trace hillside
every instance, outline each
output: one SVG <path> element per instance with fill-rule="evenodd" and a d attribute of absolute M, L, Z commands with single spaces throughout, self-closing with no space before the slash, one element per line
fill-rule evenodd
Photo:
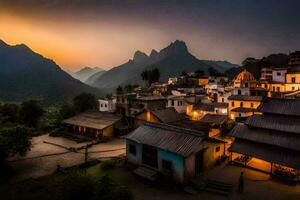
<path fill-rule="evenodd" d="M 152 50 L 151 54 L 149 56 L 142 52 L 138 51 L 135 54 L 133 59 L 124 64 L 117 67 L 112 68 L 96 79 L 92 85 L 103 90 L 108 91 L 115 89 L 118 85 L 133 84 L 138 84 L 142 83 L 140 76 L 141 72 L 146 69 L 158 68 L 161 74 L 161 81 L 166 81 L 169 77 L 181 74 L 183 71 L 188 72 L 192 72 L 196 70 L 203 70 L 207 75 L 208 68 L 213 67 L 219 71 L 223 72 L 233 67 L 237 67 L 238 66 L 225 61 L 212 61 L 200 60 L 191 54 L 190 54 L 186 45 L 183 41 L 179 41 L 177 40 L 158 52 L 156 50 Z"/>
<path fill-rule="evenodd" d="M 0 101 L 22 101 L 31 98 L 35 98 L 43 100 L 47 102 L 59 102 L 71 100 L 76 95 L 82 92 L 89 92 L 97 94 L 98 90 L 89 86 L 88 86 L 73 78 L 59 67 L 56 63 L 32 51 L 30 48 L 23 44 L 19 45 L 11 46 L 0 40 Z"/>

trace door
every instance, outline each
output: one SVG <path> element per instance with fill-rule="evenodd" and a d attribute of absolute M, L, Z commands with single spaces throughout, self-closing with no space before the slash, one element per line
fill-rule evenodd
<path fill-rule="evenodd" d="M 156 148 L 148 145 L 143 145 L 142 160 L 143 164 L 145 164 L 152 167 L 156 168 L 158 167 L 157 150 Z"/>
<path fill-rule="evenodd" d="M 196 152 L 195 161 L 195 170 L 196 176 L 201 174 L 203 171 L 203 162 L 204 154 L 204 150 L 201 151 L 197 153 Z"/>

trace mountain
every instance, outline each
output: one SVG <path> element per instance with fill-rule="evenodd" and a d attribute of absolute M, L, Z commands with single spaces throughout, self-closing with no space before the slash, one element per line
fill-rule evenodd
<path fill-rule="evenodd" d="M 0 40 L 0 100 L 5 101 L 22 101 L 31 98 L 35 98 L 43 100 L 46 102 L 59 102 L 71 100 L 76 95 L 82 92 L 88 92 L 98 94 L 98 90 L 82 83 L 72 77 L 64 71 L 53 61 L 44 57 L 43 56 L 32 51 L 30 48 L 23 44 L 19 45 L 11 46 Z"/>
<path fill-rule="evenodd" d="M 93 85 L 97 79 L 105 73 L 105 71 L 100 71 L 98 72 L 97 72 L 89 77 L 84 83 L 88 85 Z"/>
<path fill-rule="evenodd" d="M 93 75 L 99 72 L 102 72 L 102 74 L 105 70 L 102 69 L 97 67 L 92 68 L 90 67 L 85 67 L 83 68 L 78 71 L 74 73 L 73 74 L 72 76 L 77 79 L 81 81 L 82 82 L 84 82 Z"/>
<path fill-rule="evenodd" d="M 158 68 L 160 72 L 161 76 L 160 81 L 166 81 L 171 76 L 180 75 L 183 71 L 188 72 L 192 72 L 198 70 L 203 70 L 207 75 L 209 67 L 214 67 L 217 71 L 223 72 L 232 67 L 236 67 L 238 66 L 225 61 L 212 61 L 200 60 L 191 54 L 188 50 L 186 44 L 182 41 L 177 40 L 169 45 L 158 52 L 156 50 L 152 50 L 149 56 L 144 53 L 138 50 L 134 55 L 133 59 L 124 64 L 113 68 L 105 73 L 95 80 L 92 86 L 99 88 L 106 91 L 110 91 L 114 89 L 119 85 L 132 84 L 143 84 L 140 75 L 142 71 L 147 69 Z"/>

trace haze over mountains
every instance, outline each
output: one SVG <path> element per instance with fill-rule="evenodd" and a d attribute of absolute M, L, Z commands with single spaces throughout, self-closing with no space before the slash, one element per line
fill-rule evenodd
<path fill-rule="evenodd" d="M 93 75 L 97 73 L 99 74 L 97 75 L 102 74 L 106 71 L 104 69 L 97 67 L 85 67 L 81 69 L 76 72 L 70 74 L 73 76 L 73 77 L 81 81 L 81 82 L 85 82 Z"/>
<path fill-rule="evenodd" d="M 76 95 L 82 92 L 90 92 L 95 94 L 99 92 L 96 89 L 86 85 L 75 79 L 64 71 L 53 61 L 44 57 L 43 56 L 32 51 L 30 48 L 23 44 L 19 45 L 11 46 L 0 40 L 0 100 L 9 101 L 22 101 L 31 98 L 35 98 L 44 100 L 48 102 L 56 102 L 67 101 L 71 99 Z"/>
<path fill-rule="evenodd" d="M 154 68 L 158 68 L 160 72 L 161 76 L 160 80 L 165 81 L 171 76 L 180 75 L 183 71 L 188 72 L 192 72 L 196 70 L 203 70 L 207 74 L 209 68 L 212 67 L 219 71 L 219 72 L 223 72 L 233 67 L 238 67 L 238 65 L 235 65 L 226 61 L 216 61 L 200 60 L 191 54 L 188 50 L 186 44 L 182 41 L 177 40 L 158 52 L 153 49 L 149 56 L 141 51 L 137 51 L 134 55 L 133 59 L 119 66 L 113 68 L 109 70 L 99 77 L 88 84 L 101 89 L 104 91 L 111 91 L 119 85 L 134 84 L 143 84 L 140 75 L 143 70 Z"/>

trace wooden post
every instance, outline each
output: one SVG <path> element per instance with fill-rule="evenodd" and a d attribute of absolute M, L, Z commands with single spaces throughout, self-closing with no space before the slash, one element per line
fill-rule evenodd
<path fill-rule="evenodd" d="M 88 145 L 86 145 L 85 150 L 85 164 L 87 162 L 88 158 Z"/>
<path fill-rule="evenodd" d="M 273 163 L 271 161 L 271 168 L 270 173 L 272 176 L 273 172 Z"/>

